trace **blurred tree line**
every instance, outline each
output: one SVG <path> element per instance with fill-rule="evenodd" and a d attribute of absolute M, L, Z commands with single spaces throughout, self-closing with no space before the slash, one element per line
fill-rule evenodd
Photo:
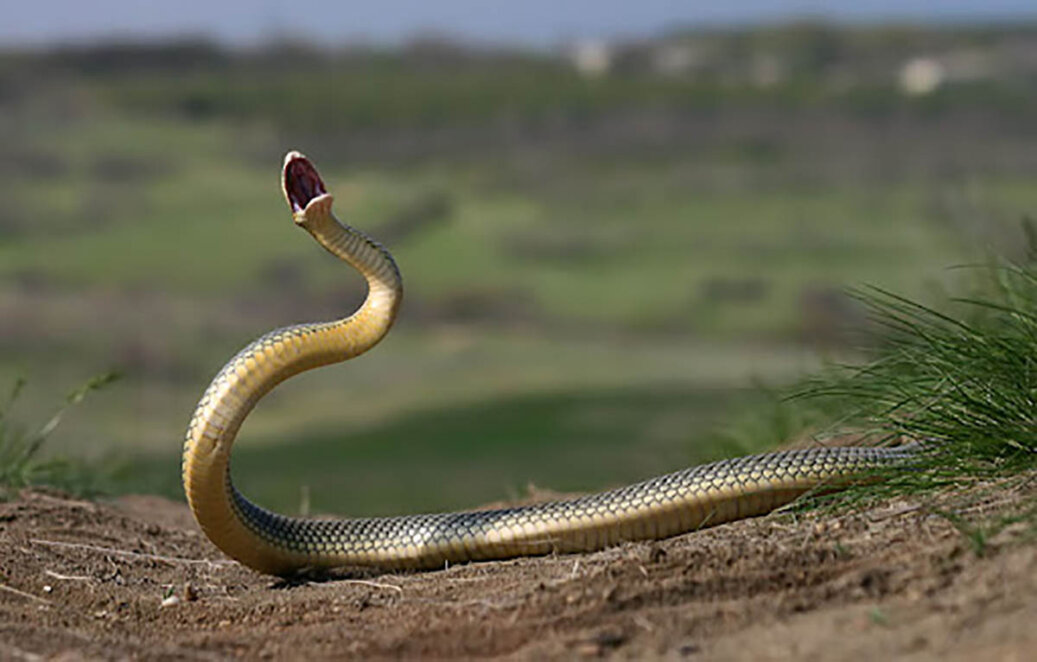
<path fill-rule="evenodd" d="M 605 114 L 638 110 L 712 113 L 729 107 L 803 108 L 820 107 L 872 116 L 908 111 L 937 112 L 952 106 L 972 105 L 1013 115 L 1027 115 L 1037 98 L 1037 24 L 941 28 L 898 26 L 851 28 L 812 23 L 722 31 L 677 31 L 650 39 L 593 45 L 598 56 L 592 70 L 582 68 L 578 42 L 549 52 L 496 49 L 423 38 L 396 49 L 365 47 L 319 48 L 298 40 L 274 42 L 252 49 L 231 49 L 204 39 L 63 46 L 40 52 L 8 51 L 0 55 L 0 104 L 9 105 L 40 87 L 90 85 L 101 102 L 132 111 L 176 115 L 198 120 L 216 117 L 266 121 L 290 130 L 328 132 L 407 127 L 432 129 L 457 125 L 490 124 L 502 130 L 586 120 Z M 920 58 L 936 67 L 938 82 L 922 96 L 904 89 L 904 69 Z"/>

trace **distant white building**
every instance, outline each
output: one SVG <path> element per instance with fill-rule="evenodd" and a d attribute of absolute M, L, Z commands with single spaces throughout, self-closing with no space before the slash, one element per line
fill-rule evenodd
<path fill-rule="evenodd" d="M 666 75 L 679 75 L 688 72 L 697 62 L 696 54 L 691 45 L 684 43 L 664 43 L 657 48 L 653 55 L 653 67 L 656 72 Z"/>
<path fill-rule="evenodd" d="M 612 50 L 606 42 L 599 40 L 588 40 L 577 41 L 572 47 L 570 53 L 570 59 L 576 71 L 585 76 L 592 77 L 602 76 L 608 73 L 612 65 Z"/>
<path fill-rule="evenodd" d="M 937 57 L 933 56 L 915 57 L 904 63 L 900 70 L 899 77 L 900 88 L 905 94 L 918 96 L 932 93 L 946 83 L 976 81 L 991 78 L 997 74 L 997 63 L 992 53 L 976 49 L 961 49 L 946 53 Z"/>
<path fill-rule="evenodd" d="M 936 58 L 928 57 L 915 57 L 904 63 L 899 72 L 899 87 L 905 94 L 913 96 L 920 96 L 929 94 L 937 90 L 945 82 L 946 72 L 944 67 Z"/>

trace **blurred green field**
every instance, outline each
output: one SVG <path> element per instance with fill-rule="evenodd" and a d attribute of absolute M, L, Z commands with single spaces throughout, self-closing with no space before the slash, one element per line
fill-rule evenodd
<path fill-rule="evenodd" d="M 296 509 L 305 484 L 316 510 L 373 513 L 469 505 L 520 494 L 528 482 L 555 489 L 582 490 L 619 483 L 782 439 L 779 434 L 736 443 L 720 433 L 753 394 L 753 383 L 780 384 L 817 365 L 819 355 L 846 356 L 868 319 L 841 290 L 870 284 L 933 301 L 959 277 L 950 266 L 983 260 L 985 250 L 1014 251 L 1019 219 L 1037 208 L 1035 139 L 1018 118 L 1032 96 L 984 95 L 951 90 L 938 102 L 903 101 L 875 87 L 883 112 L 861 112 L 859 91 L 828 97 L 802 80 L 769 92 L 632 77 L 587 82 L 538 59 L 501 64 L 510 79 L 487 69 L 412 71 L 406 61 L 374 58 L 305 75 L 244 60 L 184 72 L 62 69 L 44 57 L 27 65 L 54 75 L 27 79 L 16 66 L 0 66 L 2 136 L 8 147 L 0 163 L 0 385 L 21 374 L 30 380 L 20 416 L 32 420 L 78 383 L 103 370 L 118 368 L 124 378 L 78 408 L 54 440 L 56 451 L 96 459 L 118 469 L 111 488 L 179 494 L 178 455 L 183 428 L 207 380 L 240 345 L 274 326 L 348 313 L 363 297 L 363 283 L 293 227 L 276 181 L 282 154 L 295 147 L 313 156 L 335 197 L 338 215 L 386 242 L 402 267 L 407 291 L 399 327 L 368 357 L 294 380 L 270 396 L 250 418 L 235 456 L 235 472 L 245 491 L 272 507 Z"/>
<path fill-rule="evenodd" d="M 477 294 L 489 300 L 520 291 L 524 299 L 512 303 L 545 318 L 651 329 L 679 327 L 705 333 L 788 332 L 795 330 L 798 294 L 811 283 L 919 283 L 960 251 L 964 239 L 928 209 L 944 187 L 924 182 L 787 188 L 739 186 L 730 191 L 689 188 L 680 176 L 682 160 L 662 163 L 631 161 L 600 169 L 597 163 L 569 163 L 581 176 L 563 197 L 502 188 L 497 172 L 453 164 L 397 170 L 324 170 L 324 176 L 337 194 L 339 215 L 375 234 L 430 196 L 442 202 L 402 237 L 392 233 L 388 242 L 405 270 L 409 292 L 424 308 L 442 305 L 457 296 Z M 0 249 L 0 274 L 9 279 L 37 280 L 56 288 L 132 288 L 214 300 L 254 292 L 322 296 L 351 278 L 292 228 L 276 181 L 279 150 L 263 165 L 236 163 L 224 154 L 234 142 L 234 129 L 217 125 L 199 127 L 121 120 L 88 124 L 47 136 L 56 159 L 67 160 L 67 171 L 53 177 L 25 176 L 8 179 L 14 206 L 32 217 L 31 227 L 6 238 Z M 1025 211 L 1037 196 L 1024 178 L 986 177 L 967 181 L 964 188 L 978 192 L 990 204 Z M 142 173 L 138 181 L 107 183 L 96 162 L 114 154 L 126 162 L 119 167 Z M 140 156 L 121 152 L 120 145 L 128 136 Z M 92 203 L 101 208 L 98 219 L 82 218 Z"/>

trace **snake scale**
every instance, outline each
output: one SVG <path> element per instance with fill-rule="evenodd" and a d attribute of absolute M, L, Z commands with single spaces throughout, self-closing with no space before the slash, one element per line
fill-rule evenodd
<path fill-rule="evenodd" d="M 733 520 L 767 513 L 822 485 L 836 485 L 875 468 L 904 461 L 914 453 L 911 448 L 844 447 L 791 450 L 724 460 L 680 471 L 602 493 L 539 504 L 492 510 L 360 519 L 313 519 L 282 516 L 253 504 L 236 489 L 230 479 L 230 452 L 240 425 L 261 397 L 282 381 L 303 371 L 359 356 L 380 341 L 392 325 L 402 299 L 402 278 L 388 250 L 360 231 L 340 223 L 332 214 L 332 199 L 314 166 L 301 153 L 288 152 L 282 171 L 282 188 L 296 224 L 311 234 L 321 246 L 359 271 L 368 283 L 368 296 L 357 311 L 342 320 L 294 325 L 269 332 L 245 347 L 220 370 L 201 398 L 187 431 L 182 464 L 183 485 L 191 510 L 203 531 L 225 554 L 260 572 L 283 576 L 310 569 L 362 565 L 386 568 L 436 568 L 448 563 L 600 549 L 620 542 L 662 538 Z"/>

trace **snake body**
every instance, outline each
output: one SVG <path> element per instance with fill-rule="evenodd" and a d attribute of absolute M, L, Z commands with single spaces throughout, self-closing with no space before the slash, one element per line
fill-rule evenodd
<path fill-rule="evenodd" d="M 767 513 L 822 485 L 837 485 L 878 467 L 902 462 L 913 454 L 912 448 L 841 447 L 783 451 L 719 461 L 589 496 L 505 509 L 393 517 L 330 520 L 287 517 L 261 508 L 244 497 L 230 481 L 230 450 L 241 424 L 261 397 L 282 381 L 305 370 L 350 359 L 368 350 L 382 339 L 392 325 L 402 297 L 402 280 L 391 254 L 367 235 L 336 220 L 331 210 L 333 200 L 313 165 L 299 152 L 290 152 L 283 163 L 282 187 L 296 224 L 308 231 L 321 246 L 359 271 L 368 282 L 368 295 L 358 311 L 341 320 L 290 326 L 269 332 L 245 347 L 221 369 L 204 393 L 187 430 L 181 473 L 189 506 L 203 531 L 225 554 L 260 572 L 284 576 L 306 569 L 361 565 L 389 568 L 436 568 L 448 563 L 600 549 L 620 542 L 662 538 L 729 521 Z"/>

